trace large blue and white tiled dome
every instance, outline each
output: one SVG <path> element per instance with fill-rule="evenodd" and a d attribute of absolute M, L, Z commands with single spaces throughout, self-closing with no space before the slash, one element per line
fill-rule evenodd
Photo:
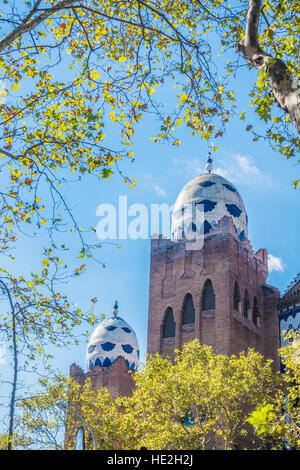
<path fill-rule="evenodd" d="M 197 232 L 205 235 L 213 227 L 225 216 L 232 217 L 238 235 L 240 239 L 247 237 L 248 232 L 247 228 L 248 220 L 247 215 L 243 201 L 239 193 L 232 183 L 220 175 L 212 173 L 212 161 L 209 154 L 207 168 L 209 172 L 198 176 L 185 185 L 179 194 L 175 203 L 172 218 L 172 228 L 171 230 L 173 239 L 180 239 L 187 233 Z M 196 210 L 202 215 L 196 218 Z"/>
<path fill-rule="evenodd" d="M 131 326 L 124 320 L 118 316 L 117 303 L 116 303 L 113 317 L 106 319 L 98 325 L 91 336 L 87 347 L 86 356 L 87 368 L 90 369 L 95 366 L 108 367 L 120 356 L 124 358 L 129 370 L 135 370 L 138 365 L 140 353 L 136 335 Z"/>

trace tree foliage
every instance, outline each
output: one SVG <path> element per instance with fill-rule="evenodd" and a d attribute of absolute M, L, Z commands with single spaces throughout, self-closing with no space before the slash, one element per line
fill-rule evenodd
<path fill-rule="evenodd" d="M 272 370 L 270 361 L 265 362 L 262 356 L 252 350 L 230 357 L 214 354 L 210 346 L 203 346 L 196 340 L 184 346 L 182 352 L 177 351 L 174 365 L 167 359 L 157 356 L 148 362 L 146 368 L 136 376 L 137 389 L 133 396 L 133 415 L 139 429 L 142 444 L 149 448 L 194 449 L 203 449 L 217 447 L 227 449 L 252 447 L 251 430 L 245 421 L 251 409 L 259 403 L 263 403 L 267 397 L 271 400 L 279 384 Z M 256 446 L 261 446 L 262 442 L 256 442 Z"/>
<path fill-rule="evenodd" d="M 51 360 L 53 356 L 53 348 L 66 347 L 71 344 L 79 344 L 74 329 L 85 321 L 93 324 L 94 317 L 92 311 L 85 314 L 76 306 L 71 305 L 66 296 L 59 290 L 62 279 L 65 283 L 68 279 L 64 273 L 65 269 L 61 260 L 48 252 L 42 263 L 43 267 L 41 275 L 31 272 L 30 278 L 13 276 L 1 267 L 0 272 L 0 298 L 2 313 L 0 319 L 0 337 L 2 342 L 6 344 L 11 358 L 12 376 L 6 378 L 6 383 L 11 385 L 7 439 L 8 443 L 8 449 L 11 449 L 14 441 L 16 406 L 19 390 L 25 386 L 23 379 L 24 373 L 32 375 L 30 382 L 34 381 L 36 374 L 51 374 Z"/>
<path fill-rule="evenodd" d="M 197 33 L 195 20 L 197 6 L 193 3 L 164 2 L 160 5 L 150 2 L 95 1 L 64 1 L 36 2 L 32 8 L 26 4 L 18 12 L 18 16 L 29 17 L 18 30 L 15 8 L 11 9 L 11 17 L 4 17 L 8 7 L 3 12 L 3 27 L 10 32 L 0 42 L 2 78 L 10 90 L 6 100 L 1 106 L 2 144 L 3 153 L 10 176 L 8 191 L 3 196 L 6 212 L 4 228 L 30 221 L 53 232 L 62 228 L 66 222 L 61 216 L 51 217 L 44 210 L 45 188 L 48 184 L 52 201 L 49 211 L 55 212 L 59 206 L 69 220 L 71 227 L 80 237 L 82 255 L 92 256 L 92 246 L 83 240 L 82 232 L 71 214 L 60 190 L 62 183 L 68 179 L 80 178 L 90 172 L 101 178 L 109 177 L 121 158 L 133 160 L 133 153 L 129 148 L 137 125 L 146 112 L 155 113 L 161 120 L 161 129 L 156 138 L 170 138 L 172 128 L 185 120 L 194 131 L 201 132 L 205 138 L 220 130 L 228 120 L 228 111 L 224 109 L 225 89 L 210 72 L 208 46 L 202 38 L 204 31 Z M 178 107 L 171 116 L 164 117 L 158 101 L 154 99 L 156 89 L 172 79 L 179 79 Z M 105 131 L 109 119 L 115 126 L 115 131 L 111 131 L 105 144 Z M 111 145 L 116 133 L 120 135 L 119 149 Z M 213 116 L 219 124 L 213 124 Z M 125 178 L 131 185 L 135 182 Z"/>
<path fill-rule="evenodd" d="M 265 139 L 286 158 L 297 157 L 299 150 L 299 2 L 283 0 L 235 0 L 229 4 L 227 0 L 167 0 L 43 0 L 27 1 L 2 0 L 0 15 L 0 78 L 3 82 L 0 97 L 0 151 L 3 182 L 0 189 L 1 210 L 0 225 L 0 253 L 12 257 L 10 250 L 24 233 L 36 236 L 43 231 L 49 236 L 50 243 L 43 256 L 41 274 L 23 277 L 3 272 L 8 291 L 14 296 L 14 308 L 1 321 L 2 332 L 13 341 L 13 329 L 18 326 L 24 346 L 33 357 L 44 344 L 68 335 L 79 320 L 79 315 L 70 312 L 70 302 L 62 296 L 56 298 L 50 281 L 49 262 L 64 270 L 65 279 L 81 274 L 85 269 L 87 259 L 100 259 L 97 253 L 102 244 L 95 240 L 95 227 L 81 227 L 66 197 L 69 183 L 82 181 L 90 176 L 106 180 L 116 170 L 132 188 L 136 180 L 124 174 L 122 162 L 133 162 L 135 157 L 132 147 L 136 130 L 148 113 L 158 122 L 152 137 L 153 142 L 166 140 L 177 146 L 181 144 L 176 131 L 181 126 L 187 126 L 193 134 L 207 140 L 221 138 L 234 115 L 238 114 L 245 123 L 245 131 L 252 132 L 254 140 Z M 258 68 L 258 77 L 249 70 L 249 83 L 254 80 L 249 102 L 259 119 L 248 118 L 248 110 L 240 109 L 235 90 L 240 68 L 248 64 L 250 69 Z M 214 430 L 229 446 L 235 438 L 234 429 L 227 424 L 227 431 L 217 431 L 217 417 L 208 413 L 207 429 Z M 64 263 L 61 254 L 72 247 L 72 267 Z M 183 430 L 186 437 L 198 430 L 197 426 L 188 429 L 177 423 L 175 427 Z M 172 89 L 170 103 L 165 101 L 165 88 Z M 11 314 L 18 323 L 11 328 Z M 54 282 L 62 278 L 55 271 Z M 76 234 L 78 243 L 68 236 Z"/>
<path fill-rule="evenodd" d="M 282 377 L 284 385 L 283 390 L 278 394 L 275 402 L 268 402 L 264 405 L 260 405 L 256 410 L 254 410 L 248 420 L 255 428 L 258 435 L 276 439 L 279 444 L 284 443 L 286 448 L 300 450 L 300 347 L 299 334 L 295 333 L 290 333 L 285 337 L 289 341 L 288 345 L 281 348 L 280 353 L 284 373 Z"/>
<path fill-rule="evenodd" d="M 151 449 L 210 449 L 214 448 L 231 449 L 253 449 L 276 448 L 282 446 L 283 436 L 259 433 L 255 433 L 255 428 L 249 424 L 253 412 L 267 406 L 277 407 L 278 397 L 282 397 L 283 384 L 281 378 L 272 371 L 271 363 L 252 350 L 230 357 L 214 354 L 210 346 L 203 346 L 196 340 L 184 346 L 182 352 L 177 352 L 174 364 L 158 355 L 148 359 L 146 366 L 141 371 L 133 373 L 136 386 L 132 396 L 113 399 L 105 388 L 94 392 L 88 379 L 84 386 L 65 379 L 62 383 L 61 378 L 53 385 L 45 384 L 45 390 L 36 396 L 22 401 L 23 415 L 18 429 L 23 429 L 23 438 L 31 439 L 31 446 L 38 446 L 42 443 L 47 448 L 54 446 L 47 437 L 46 429 L 62 429 L 62 415 L 53 414 L 53 404 L 59 400 L 67 402 L 70 408 L 80 413 L 93 429 L 99 449 L 138 449 L 142 446 Z M 76 429 L 83 423 L 69 412 L 67 416 L 68 447 L 73 448 Z M 61 433 L 59 446 L 62 446 L 63 437 Z M 89 440 L 88 445 L 92 450 L 93 444 Z"/>
<path fill-rule="evenodd" d="M 64 431 L 65 423 L 61 411 L 54 405 L 60 400 L 65 399 L 69 386 L 69 379 L 60 374 L 53 377 L 50 382 L 47 378 L 40 379 L 40 384 L 42 391 L 34 395 L 32 394 L 18 403 L 22 413 L 17 416 L 16 420 L 17 426 L 17 430 L 12 437 L 13 448 L 61 450 L 64 448 Z"/>
<path fill-rule="evenodd" d="M 260 119 L 266 122 L 266 136 L 274 148 L 278 149 L 280 153 L 288 158 L 297 156 L 299 152 L 300 116 L 300 84 L 299 39 L 300 35 L 299 22 L 299 2 L 250 0 L 247 15 L 246 27 L 242 35 L 238 33 L 237 49 L 247 60 L 250 66 L 258 68 L 258 79 L 250 95 L 251 99 L 250 105 L 253 106 Z M 260 137 L 254 130 L 255 139 Z M 300 183 L 295 179 L 295 188 Z M 247 129 L 254 131 L 251 124 Z M 297 132 L 293 134 L 293 126 Z M 275 111 L 277 105 L 279 113 Z"/>
<path fill-rule="evenodd" d="M 30 222 L 34 228 L 48 228 L 52 237 L 59 230 L 72 230 L 78 234 L 82 256 L 92 257 L 99 244 L 91 242 L 75 220 L 62 191 L 65 182 L 93 174 L 100 178 L 109 178 L 113 171 L 120 170 L 119 164 L 122 159 L 132 161 L 134 157 L 131 146 L 136 128 L 147 112 L 153 114 L 161 122 L 153 134 L 153 140 L 169 139 L 174 145 L 181 145 L 175 133 L 178 126 L 185 125 L 204 139 L 221 137 L 233 114 L 238 112 L 245 121 L 245 110 L 239 109 L 235 91 L 238 69 L 241 65 L 236 49 L 248 60 L 250 68 L 256 67 L 260 70 L 250 97 L 250 104 L 266 126 L 257 126 L 252 122 L 245 123 L 247 130 L 254 133 L 254 139 L 266 138 L 288 159 L 299 152 L 299 112 L 299 21 L 299 5 L 297 1 L 257 0 L 244 1 L 210 0 L 204 3 L 199 0 L 123 0 L 43 0 L 14 2 L 9 0 L 3 4 L 0 20 L 2 35 L 0 42 L 1 77 L 7 87 L 7 94 L 0 107 L 1 153 L 7 176 L 7 190 L 1 192 L 3 207 L 1 222 L 3 240 L 1 246 L 4 252 L 17 236 L 16 229 Z M 164 102 L 164 87 L 175 87 L 173 105 Z M 124 175 L 124 180 L 132 186 L 134 181 Z M 222 52 L 225 60 L 218 60 L 216 56 Z M 119 135 L 119 145 L 114 144 Z M 253 75 L 249 73 L 249 84 Z"/>

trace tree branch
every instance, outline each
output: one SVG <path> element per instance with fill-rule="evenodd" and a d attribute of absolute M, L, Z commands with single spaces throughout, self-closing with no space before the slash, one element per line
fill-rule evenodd
<path fill-rule="evenodd" d="M 41 0 L 37 0 L 34 6 L 20 24 L 12 31 L 0 40 L 0 53 L 4 51 L 8 46 L 25 33 L 32 30 L 53 14 L 58 11 L 62 10 L 66 7 L 78 1 L 79 0 L 61 0 L 55 5 L 43 11 L 32 19 L 32 18 L 37 11 Z"/>
<path fill-rule="evenodd" d="M 300 133 L 300 85 L 293 82 L 291 73 L 284 62 L 279 59 L 273 57 L 262 49 L 259 43 L 259 21 L 262 9 L 262 4 L 261 0 L 250 0 L 250 3 L 247 15 L 247 22 L 245 34 L 243 38 L 237 45 L 237 51 L 243 55 L 249 63 L 260 69 L 264 69 L 270 81 L 272 91 L 276 101 L 281 108 L 289 114 L 298 132 Z"/>

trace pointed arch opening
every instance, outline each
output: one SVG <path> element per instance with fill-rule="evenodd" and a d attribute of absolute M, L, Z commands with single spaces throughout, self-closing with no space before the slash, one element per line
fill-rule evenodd
<path fill-rule="evenodd" d="M 254 297 L 253 310 L 253 321 L 254 325 L 259 326 L 260 322 L 260 315 L 258 302 L 257 297 Z"/>
<path fill-rule="evenodd" d="M 195 323 L 195 310 L 192 295 L 188 293 L 185 297 L 183 306 L 182 317 L 182 325 Z"/>
<path fill-rule="evenodd" d="M 233 303 L 233 307 L 236 311 L 240 311 L 240 303 L 241 299 L 239 286 L 237 282 L 236 281 L 234 286 Z"/>
<path fill-rule="evenodd" d="M 203 311 L 207 310 L 211 310 L 215 309 L 215 296 L 212 282 L 208 279 L 205 283 L 204 285 L 202 297 L 202 309 Z"/>
<path fill-rule="evenodd" d="M 247 289 L 246 288 L 244 296 L 243 309 L 243 314 L 245 318 L 249 318 L 250 303 L 249 296 Z"/>
<path fill-rule="evenodd" d="M 175 337 L 175 329 L 176 323 L 175 325 L 173 311 L 171 307 L 168 307 L 165 313 L 163 323 L 162 334 L 163 338 L 168 338 Z"/>

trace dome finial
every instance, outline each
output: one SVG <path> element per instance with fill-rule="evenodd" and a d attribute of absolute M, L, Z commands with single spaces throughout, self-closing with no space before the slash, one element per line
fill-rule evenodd
<path fill-rule="evenodd" d="M 211 173 L 213 169 L 212 161 L 213 161 L 211 157 L 211 153 L 209 152 L 207 156 L 207 160 L 206 169 L 209 173 Z"/>
<path fill-rule="evenodd" d="M 114 313 L 115 317 L 118 315 L 118 303 L 116 299 L 114 306 L 113 315 Z"/>

